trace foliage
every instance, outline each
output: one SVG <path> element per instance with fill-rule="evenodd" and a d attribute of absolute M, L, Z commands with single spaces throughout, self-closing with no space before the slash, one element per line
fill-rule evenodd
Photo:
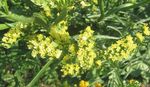
<path fill-rule="evenodd" d="M 150 27 L 149 29 L 150 13 L 149 15 L 150 0 L 1 0 L 0 3 L 0 86 L 3 87 L 72 87 L 138 87 L 150 84 Z"/>

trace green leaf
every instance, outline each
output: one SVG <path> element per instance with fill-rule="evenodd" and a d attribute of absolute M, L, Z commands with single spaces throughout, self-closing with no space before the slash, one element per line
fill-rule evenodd
<path fill-rule="evenodd" d="M 35 19 L 35 22 L 37 22 L 42 25 L 46 25 L 48 20 L 47 19 L 44 15 L 38 13 L 34 13 L 34 15 L 33 15 Z"/>
<path fill-rule="evenodd" d="M 140 2 L 136 4 L 130 3 L 126 3 L 114 8 L 109 10 L 106 14 L 108 16 L 112 14 L 122 10 L 126 10 L 137 7 L 143 5 L 150 3 L 150 0 L 144 0 L 140 1 Z"/>
<path fill-rule="evenodd" d="M 10 14 L 7 15 L 7 14 L 0 15 L 0 18 L 3 18 L 9 21 L 18 22 L 28 23 L 32 23 L 34 19 L 31 17 L 27 17 L 25 16 L 12 13 Z"/>
<path fill-rule="evenodd" d="M 133 6 L 133 3 L 125 3 L 127 4 L 123 4 L 119 6 L 109 10 L 107 14 L 108 15 L 112 14 L 113 13 L 117 12 L 124 9 L 131 8 L 129 7 Z"/>
<path fill-rule="evenodd" d="M 114 39 L 117 40 L 115 39 L 120 39 L 120 37 L 116 37 L 104 35 L 95 35 L 94 37 L 97 39 Z"/>
<path fill-rule="evenodd" d="M 108 26 L 107 27 L 117 32 L 122 36 L 122 34 L 119 29 L 118 27 Z"/>
<path fill-rule="evenodd" d="M 0 24 L 0 30 L 3 30 L 8 29 L 12 27 L 16 27 L 14 26 L 19 22 L 14 22 L 16 23 L 10 23 Z"/>
<path fill-rule="evenodd" d="M 10 28 L 8 25 L 4 24 L 0 24 L 0 30 L 4 30 Z"/>

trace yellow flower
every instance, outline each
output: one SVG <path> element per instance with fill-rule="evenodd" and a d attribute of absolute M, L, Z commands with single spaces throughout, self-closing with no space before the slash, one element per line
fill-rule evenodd
<path fill-rule="evenodd" d="M 83 71 L 84 70 L 90 69 L 94 62 L 94 58 L 96 58 L 96 55 L 95 50 L 94 52 L 92 48 L 90 52 L 89 50 L 89 52 L 82 48 L 80 48 L 77 53 L 77 56 L 80 67 L 82 67 Z"/>
<path fill-rule="evenodd" d="M 63 59 L 65 62 L 68 61 L 70 56 L 69 55 L 65 55 L 63 58 Z"/>
<path fill-rule="evenodd" d="M 102 84 L 101 84 L 97 82 L 95 83 L 95 87 L 102 87 Z"/>
<path fill-rule="evenodd" d="M 67 50 L 71 53 L 75 53 L 75 44 L 71 44 L 70 46 L 69 44 L 69 49 Z"/>
<path fill-rule="evenodd" d="M 119 54 L 121 54 L 123 58 L 128 58 L 129 55 L 128 52 L 127 52 L 123 50 L 121 50 L 121 53 Z"/>
<path fill-rule="evenodd" d="M 89 69 L 93 64 L 94 60 L 94 59 L 96 56 L 96 54 L 93 48 L 94 48 L 95 43 L 95 39 L 93 38 L 93 34 L 94 32 L 91 28 L 90 26 L 87 26 L 83 33 L 80 34 L 78 38 L 77 43 L 79 45 L 76 45 L 80 48 L 77 50 L 77 59 L 79 62 L 80 68 L 81 66 L 83 70 Z"/>
<path fill-rule="evenodd" d="M 102 61 L 101 60 L 97 60 L 95 63 L 99 66 L 103 65 L 102 64 Z"/>
<path fill-rule="evenodd" d="M 58 49 L 54 52 L 56 52 L 55 55 L 56 58 L 59 58 L 61 56 L 62 52 L 63 51 Z"/>
<path fill-rule="evenodd" d="M 118 40 L 116 43 L 119 45 L 124 43 L 124 41 L 122 40 Z"/>
<path fill-rule="evenodd" d="M 96 4 L 98 4 L 98 1 L 96 0 L 91 0 Z"/>
<path fill-rule="evenodd" d="M 88 87 L 89 86 L 89 82 L 82 80 L 81 80 L 79 84 L 79 87 Z"/>
<path fill-rule="evenodd" d="M 47 6 L 43 6 L 45 14 L 46 14 L 46 16 L 50 17 L 51 15 L 51 11 L 49 7 Z"/>
<path fill-rule="evenodd" d="M 37 38 L 39 41 L 43 40 L 44 36 L 42 34 L 38 34 L 37 37 Z"/>
<path fill-rule="evenodd" d="M 33 50 L 31 54 L 33 57 L 36 57 L 38 53 L 36 50 Z"/>
<path fill-rule="evenodd" d="M 143 35 L 142 34 L 142 33 L 137 32 L 136 35 L 137 38 L 142 42 L 144 39 Z"/>
<path fill-rule="evenodd" d="M 87 6 L 88 6 L 85 1 L 81 1 L 80 3 L 82 7 L 83 8 Z"/>
<path fill-rule="evenodd" d="M 93 34 L 94 33 L 93 29 L 92 31 L 90 26 L 87 26 L 85 30 L 87 32 L 90 34 L 90 33 Z"/>
<path fill-rule="evenodd" d="M 129 36 L 126 36 L 126 40 L 131 43 L 133 42 L 133 37 L 131 35 L 127 35 Z"/>
<path fill-rule="evenodd" d="M 135 83 L 135 81 L 136 80 L 132 79 L 130 80 L 129 81 L 130 85 L 131 84 Z"/>
<path fill-rule="evenodd" d="M 77 43 L 78 41 L 78 46 L 81 47 L 88 45 L 90 42 L 91 44 L 93 40 L 94 41 L 93 35 L 94 31 L 92 30 L 90 26 L 87 26 L 83 33 L 79 35 L 78 39 Z"/>
<path fill-rule="evenodd" d="M 145 23 L 143 29 L 144 29 L 143 33 L 146 35 L 150 35 L 150 31 L 148 25 L 146 24 Z"/>

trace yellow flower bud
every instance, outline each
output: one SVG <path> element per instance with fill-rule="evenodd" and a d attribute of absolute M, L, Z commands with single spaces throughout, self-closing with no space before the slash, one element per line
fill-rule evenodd
<path fill-rule="evenodd" d="M 146 35 L 150 35 L 150 31 L 148 25 L 146 24 L 145 23 L 143 29 L 144 29 L 143 33 Z"/>
<path fill-rule="evenodd" d="M 142 33 L 138 33 L 140 32 L 136 33 L 136 37 L 140 40 L 141 43 L 144 39 L 144 35 L 143 37 Z"/>
<path fill-rule="evenodd" d="M 101 84 L 97 82 L 95 83 L 95 87 L 103 87 L 102 84 Z"/>
<path fill-rule="evenodd" d="M 79 84 L 79 87 L 88 87 L 89 85 L 89 83 L 87 81 L 81 80 Z"/>
<path fill-rule="evenodd" d="M 101 66 L 102 62 L 101 60 L 97 60 L 95 63 L 99 66 Z"/>

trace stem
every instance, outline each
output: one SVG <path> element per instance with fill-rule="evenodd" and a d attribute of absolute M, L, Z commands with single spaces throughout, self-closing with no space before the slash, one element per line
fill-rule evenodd
<path fill-rule="evenodd" d="M 100 8 L 101 15 L 99 19 L 100 20 L 104 18 L 104 1 L 102 0 L 98 0 L 99 10 Z"/>
<path fill-rule="evenodd" d="M 7 0 L 4 0 L 4 4 L 3 2 L 4 6 L 4 9 L 7 14 L 9 13 L 9 8 L 7 2 Z"/>
<path fill-rule="evenodd" d="M 28 87 L 33 87 L 33 86 L 39 79 L 43 74 L 45 71 L 49 66 L 52 62 L 53 61 L 49 59 L 49 60 L 38 73 L 33 79 L 27 86 Z"/>

